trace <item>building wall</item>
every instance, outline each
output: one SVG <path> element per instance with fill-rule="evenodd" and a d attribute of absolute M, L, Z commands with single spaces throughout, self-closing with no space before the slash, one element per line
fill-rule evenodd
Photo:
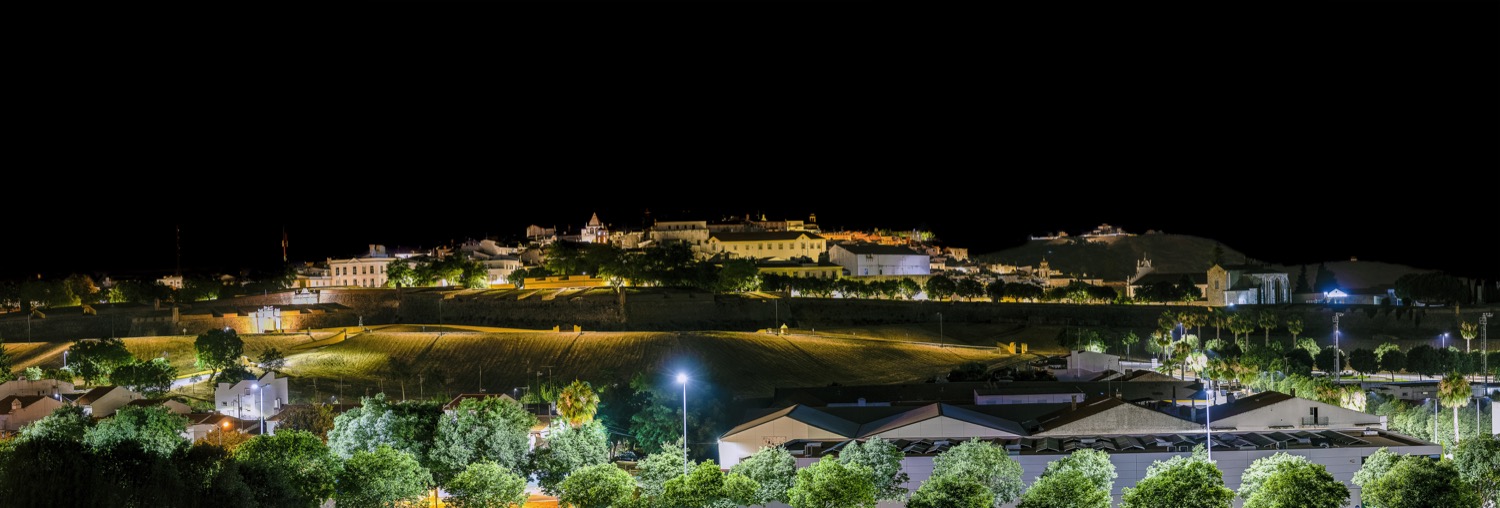
<path fill-rule="evenodd" d="M 837 245 L 829 248 L 829 261 L 843 267 L 852 276 L 909 275 L 931 275 L 931 263 L 928 255 L 915 253 L 909 255 L 887 254 L 857 254 Z"/>
<path fill-rule="evenodd" d="M 793 239 L 733 241 L 723 241 L 716 238 L 709 238 L 704 252 L 710 256 L 722 253 L 736 258 L 775 259 L 779 260 L 805 257 L 816 260 L 827 250 L 826 241 L 821 238 L 813 239 L 806 236 Z"/>
<path fill-rule="evenodd" d="M 257 381 L 246 380 L 232 385 L 227 383 L 218 383 L 215 389 L 215 410 L 220 413 L 247 420 L 273 416 L 279 411 L 281 405 L 289 402 L 287 378 L 283 377 L 277 378 L 274 373 L 268 373 Z M 264 388 L 252 389 L 255 384 L 269 385 Z"/>
<path fill-rule="evenodd" d="M 383 287 L 387 279 L 387 267 L 394 258 L 386 257 L 372 257 L 368 258 L 336 259 L 328 259 L 333 286 L 374 287 Z"/>
<path fill-rule="evenodd" d="M 1212 427 L 1232 427 L 1239 431 L 1269 431 L 1271 426 L 1292 426 L 1294 430 L 1318 430 L 1314 428 L 1303 429 L 1302 418 L 1311 416 L 1309 408 L 1318 407 L 1318 418 L 1328 417 L 1329 421 L 1326 429 L 1363 429 L 1367 427 L 1386 428 L 1384 417 L 1351 410 L 1302 398 L 1293 398 L 1282 402 L 1222 419 L 1213 419 Z"/>
<path fill-rule="evenodd" d="M 835 279 L 841 277 L 843 268 L 839 266 L 813 266 L 783 267 L 778 266 L 774 267 L 759 267 L 758 272 L 762 274 L 776 274 L 790 277 L 809 278 L 820 278 Z"/>
<path fill-rule="evenodd" d="M 23 380 L 11 380 L 0 384 L 0 398 L 11 396 L 50 396 L 75 393 L 74 384 L 70 382 L 50 379 L 44 379 L 33 381 Z"/>
<path fill-rule="evenodd" d="M 95 418 L 101 418 L 111 416 L 120 408 L 132 401 L 143 398 L 142 396 L 122 387 L 113 390 L 96 400 L 90 403 L 87 407 L 91 414 Z"/>
<path fill-rule="evenodd" d="M 6 417 L 0 428 L 6 431 L 18 431 L 24 426 L 50 415 L 55 409 L 62 407 L 64 403 L 52 398 L 44 398 L 20 409 L 11 411 Z"/>
<path fill-rule="evenodd" d="M 802 422 L 788 417 L 782 417 L 743 431 L 718 442 L 721 467 L 728 468 L 739 463 L 741 458 L 749 456 L 762 447 L 779 445 L 788 441 L 800 439 L 846 439 L 846 437 Z"/>
<path fill-rule="evenodd" d="M 1071 393 L 1052 393 L 1009 395 L 998 394 L 994 395 L 975 395 L 975 404 L 982 405 L 1023 404 L 1048 403 L 1067 403 L 1085 400 L 1085 394 L 1078 392 Z"/>

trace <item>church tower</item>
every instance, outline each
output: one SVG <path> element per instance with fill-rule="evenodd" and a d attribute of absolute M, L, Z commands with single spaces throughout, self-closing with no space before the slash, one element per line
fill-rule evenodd
<path fill-rule="evenodd" d="M 583 230 L 580 235 L 580 241 L 594 243 L 606 243 L 608 240 L 608 234 L 607 230 L 595 212 Z"/>

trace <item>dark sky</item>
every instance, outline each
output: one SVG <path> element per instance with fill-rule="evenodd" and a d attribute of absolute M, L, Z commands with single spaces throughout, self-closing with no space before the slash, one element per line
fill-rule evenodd
<path fill-rule="evenodd" d="M 1021 244 L 1028 235 L 1110 224 L 1214 238 L 1253 257 L 1283 264 L 1360 258 L 1500 279 L 1500 155 L 1497 3 L 1352 3 L 1297 12 L 1202 12 L 1204 19 L 1147 20 L 1094 35 L 1058 31 L 1025 38 L 1006 32 L 984 45 L 869 38 L 866 45 L 824 39 L 803 48 L 738 45 L 667 56 L 603 46 L 566 63 L 522 52 L 482 65 L 434 56 L 397 70 L 314 57 L 280 62 L 279 74 L 246 72 L 232 65 L 209 66 L 187 87 L 126 82 L 102 88 L 86 80 L 41 81 L 24 110 L 30 129 L 9 141 L 26 176 L 5 176 L 6 232 L 0 245 L 0 277 L 172 269 L 174 225 L 182 225 L 184 267 L 229 269 L 278 263 L 281 230 L 289 232 L 293 261 L 356 255 L 369 243 L 425 247 L 471 237 L 519 235 L 527 224 L 579 228 L 596 210 L 608 224 L 637 225 L 648 208 L 656 217 L 764 213 L 771 219 L 817 216 L 823 228 L 928 228 L 947 243 L 982 253 Z"/>

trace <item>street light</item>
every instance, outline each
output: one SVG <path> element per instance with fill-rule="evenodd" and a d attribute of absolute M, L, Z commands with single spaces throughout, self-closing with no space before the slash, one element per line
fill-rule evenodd
<path fill-rule="evenodd" d="M 229 427 L 229 423 L 227 420 L 222 422 L 222 429 L 219 438 L 219 444 L 222 448 L 223 444 L 223 437 L 226 432 L 228 432 Z"/>
<path fill-rule="evenodd" d="M 678 373 L 676 377 L 677 383 L 681 384 L 683 389 L 683 449 L 683 460 L 684 478 L 689 474 L 688 467 L 688 452 L 687 429 L 687 394 L 686 389 L 688 377 L 685 373 Z"/>
<path fill-rule="evenodd" d="M 1334 366 L 1335 382 L 1338 382 L 1341 371 L 1341 352 L 1339 349 L 1339 317 L 1345 314 L 1341 313 L 1335 313 L 1333 317 L 1333 322 L 1335 329 L 1335 353 L 1336 361 Z"/>
<path fill-rule="evenodd" d="M 1490 373 L 1487 367 L 1488 350 L 1487 345 L 1487 320 L 1494 314 L 1487 312 L 1481 315 L 1480 320 L 1482 344 L 1482 367 L 1485 372 L 1485 379 L 1483 391 L 1483 396 L 1489 396 L 1489 381 Z M 1476 400 L 1476 419 L 1481 411 Z M 1476 421 L 1476 433 L 1479 427 Z"/>
<path fill-rule="evenodd" d="M 944 348 L 943 325 L 943 315 L 939 312 L 937 316 L 939 320 L 940 336 L 940 348 Z"/>
<path fill-rule="evenodd" d="M 258 432 L 262 435 L 264 435 L 264 422 L 265 420 L 263 412 L 264 394 L 264 390 L 259 390 L 263 386 L 269 386 L 269 384 L 265 385 L 261 385 L 258 383 L 252 385 L 251 389 L 258 392 L 259 400 L 257 407 L 257 414 L 259 422 Z"/>

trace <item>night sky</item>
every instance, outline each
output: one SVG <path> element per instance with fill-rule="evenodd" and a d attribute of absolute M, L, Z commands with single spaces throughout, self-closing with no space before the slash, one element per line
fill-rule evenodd
<path fill-rule="evenodd" d="M 174 262 L 174 226 L 182 225 L 183 268 L 229 270 L 279 264 L 281 231 L 287 230 L 293 262 L 360 254 L 371 243 L 422 248 L 485 235 L 518 238 L 528 223 L 577 230 L 594 212 L 614 227 L 641 225 L 645 215 L 706 219 L 763 212 L 769 219 L 804 219 L 813 212 L 824 229 L 929 228 L 944 242 L 980 254 L 1022 244 L 1028 235 L 1088 229 L 1105 222 L 1139 233 L 1149 229 L 1214 238 L 1255 258 L 1281 264 L 1358 259 L 1393 262 L 1469 276 L 1500 279 L 1500 141 L 1496 31 L 1496 3 L 1469 4 L 1350 4 L 1276 26 L 1249 20 L 1192 29 L 1178 38 L 1144 24 L 1140 35 L 1065 46 L 1049 38 L 1004 45 L 992 52 L 877 42 L 857 49 L 818 46 L 782 59 L 761 48 L 728 48 L 712 61 L 697 60 L 690 81 L 654 73 L 683 65 L 614 52 L 577 65 L 590 71 L 498 81 L 492 75 L 457 71 L 430 79 L 353 81 L 310 61 L 290 65 L 328 80 L 299 77 L 294 87 L 260 75 L 219 74 L 235 84 L 211 91 L 189 86 L 102 92 L 77 83 L 57 83 L 26 134 L 10 139 L 16 160 L 32 160 L 25 180 L 6 176 L 6 230 L 0 245 L 0 278 L 78 273 L 170 273 Z M 533 63 L 519 55 L 507 68 Z"/>

